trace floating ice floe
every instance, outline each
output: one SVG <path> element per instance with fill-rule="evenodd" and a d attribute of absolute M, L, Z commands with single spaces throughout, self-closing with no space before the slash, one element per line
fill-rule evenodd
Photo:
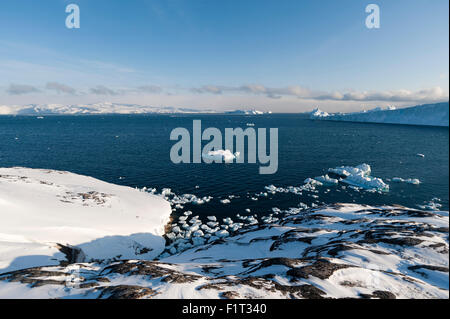
<path fill-rule="evenodd" d="M 318 193 L 317 187 L 326 186 L 335 186 L 342 182 L 352 186 L 352 190 L 356 190 L 363 189 L 367 191 L 382 192 L 389 192 L 389 185 L 387 184 L 380 178 L 370 176 L 371 172 L 371 167 L 367 164 L 362 164 L 355 167 L 351 166 L 344 166 L 328 169 L 329 173 L 339 176 L 339 178 L 332 178 L 327 174 L 320 176 L 305 179 L 303 185 L 299 186 L 278 187 L 274 185 L 265 186 L 265 190 L 269 193 L 273 194 L 280 193 L 291 193 L 302 196 L 304 192 Z M 405 180 L 404 182 L 417 183 L 417 181 L 413 179 L 409 180 Z M 323 191 L 326 193 L 330 192 L 330 188 Z M 315 194 L 314 198 L 318 198 Z"/>
<path fill-rule="evenodd" d="M 337 175 L 339 175 L 343 177 L 347 177 L 353 175 L 355 175 L 361 173 L 365 175 L 370 175 L 371 173 L 371 169 L 370 165 L 364 163 L 359 165 L 355 167 L 351 166 L 342 166 L 334 168 L 330 168 L 328 171 Z"/>
<path fill-rule="evenodd" d="M 442 200 L 441 199 L 434 197 L 430 202 L 426 203 L 423 205 L 417 205 L 419 208 L 430 211 L 439 211 L 439 210 L 442 206 L 442 204 L 438 203 Z"/>
<path fill-rule="evenodd" d="M 304 180 L 305 185 L 306 184 L 309 184 L 315 186 L 321 186 L 323 185 L 322 182 L 319 181 L 315 179 L 311 178 L 308 178 Z"/>
<path fill-rule="evenodd" d="M 338 179 L 330 178 L 327 174 L 325 175 L 319 176 L 314 178 L 314 180 L 318 181 L 324 185 L 337 185 L 339 181 Z"/>
<path fill-rule="evenodd" d="M 178 208 L 182 208 L 184 204 L 190 203 L 194 204 L 199 205 L 209 202 L 213 197 L 209 196 L 199 197 L 193 194 L 189 194 L 177 195 L 173 193 L 170 189 L 166 188 L 165 187 L 162 191 L 160 196 L 161 196 L 166 200 L 173 205 Z"/>
<path fill-rule="evenodd" d="M 395 177 L 391 179 L 393 182 L 402 183 L 407 183 L 411 184 L 418 185 L 421 183 L 419 179 L 414 179 L 408 178 L 410 179 L 405 179 L 397 177 Z"/>
<path fill-rule="evenodd" d="M 219 150 L 215 151 L 210 151 L 206 154 L 202 154 L 202 156 L 205 160 L 212 161 L 220 163 L 223 162 L 228 163 L 232 163 L 234 159 L 238 158 L 240 154 L 239 152 L 234 153 L 234 154 L 229 150 Z"/>
<path fill-rule="evenodd" d="M 365 189 L 372 189 L 377 190 L 383 192 L 389 192 L 389 185 L 385 183 L 381 178 L 373 177 L 370 176 L 371 172 L 371 167 L 367 164 L 362 164 L 355 167 L 349 166 L 343 166 L 335 168 L 330 168 L 328 172 L 338 175 L 342 177 L 342 182 L 347 184 Z"/>

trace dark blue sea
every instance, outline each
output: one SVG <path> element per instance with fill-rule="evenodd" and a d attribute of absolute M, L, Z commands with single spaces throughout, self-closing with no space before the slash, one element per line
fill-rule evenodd
<path fill-rule="evenodd" d="M 109 182 L 134 187 L 170 188 L 177 194 L 191 193 L 200 196 L 212 196 L 213 200 L 203 205 L 187 205 L 184 209 L 189 209 L 199 215 L 233 216 L 250 208 L 253 213 L 264 215 L 271 212 L 272 207 L 284 208 L 297 207 L 301 201 L 307 205 L 340 202 L 368 204 L 399 204 L 414 208 L 439 197 L 442 210 L 448 210 L 449 196 L 449 128 L 399 125 L 319 121 L 310 120 L 305 114 L 231 115 L 97 115 L 75 116 L 46 116 L 42 119 L 29 116 L 0 116 L 0 167 L 17 166 L 63 170 L 94 177 Z M 225 128 L 247 127 L 246 123 L 255 123 L 254 128 L 279 128 L 279 167 L 277 173 L 272 175 L 259 175 L 259 164 L 173 164 L 170 159 L 170 148 L 175 142 L 169 139 L 171 130 L 177 127 L 192 129 L 193 119 L 201 119 L 203 128 L 218 127 L 223 133 Z M 358 191 L 340 187 L 319 187 L 318 199 L 307 195 L 277 194 L 252 200 L 254 194 L 262 192 L 267 185 L 285 186 L 300 186 L 306 178 L 325 174 L 327 169 L 343 165 L 355 166 L 363 163 L 371 165 L 372 175 L 381 178 L 390 185 L 390 192 L 381 194 Z M 392 177 L 416 178 L 422 181 L 420 185 L 388 182 Z M 230 195 L 237 196 L 227 206 L 219 202 Z M 421 158 L 418 153 L 426 155 Z"/>

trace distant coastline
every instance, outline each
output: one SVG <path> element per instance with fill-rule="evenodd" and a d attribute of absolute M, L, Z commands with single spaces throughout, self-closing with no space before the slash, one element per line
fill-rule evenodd
<path fill-rule="evenodd" d="M 419 105 L 417 106 L 399 109 L 392 108 L 384 109 L 377 108 L 373 110 L 350 113 L 334 113 L 330 114 L 317 108 L 310 115 L 311 119 L 318 120 L 340 121 L 359 122 L 377 123 L 396 124 L 422 125 L 433 126 L 440 126 L 449 127 L 449 101 L 441 103 Z"/>

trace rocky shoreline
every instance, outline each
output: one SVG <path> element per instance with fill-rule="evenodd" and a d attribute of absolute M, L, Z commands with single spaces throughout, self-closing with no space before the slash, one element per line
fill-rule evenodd
<path fill-rule="evenodd" d="M 245 226 L 229 236 L 156 260 L 115 260 L 81 263 L 68 263 L 57 266 L 34 267 L 0 274 L 0 297 L 13 297 L 19 294 L 23 298 L 237 298 L 373 298 L 381 299 L 404 298 L 448 298 L 448 213 L 424 211 L 397 206 L 374 207 L 354 204 L 335 204 L 305 210 L 282 218 L 272 223 Z"/>

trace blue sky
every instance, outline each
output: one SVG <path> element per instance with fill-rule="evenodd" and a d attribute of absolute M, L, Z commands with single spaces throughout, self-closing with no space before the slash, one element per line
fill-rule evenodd
<path fill-rule="evenodd" d="M 448 99 L 449 74 L 449 21 L 447 0 L 405 0 L 385 1 L 333 0 L 327 1 L 273 0 L 135 0 L 121 1 L 91 0 L 49 0 L 43 1 L 17 0 L 0 2 L 0 104 L 57 103 L 92 103 L 106 101 L 143 104 L 217 108 L 253 107 L 283 112 L 305 111 L 317 106 L 332 111 L 345 111 L 384 105 L 411 105 Z M 367 29 L 365 7 L 370 3 L 378 3 L 381 13 L 380 29 Z M 81 29 L 67 29 L 65 7 L 71 3 L 80 5 Z"/>

